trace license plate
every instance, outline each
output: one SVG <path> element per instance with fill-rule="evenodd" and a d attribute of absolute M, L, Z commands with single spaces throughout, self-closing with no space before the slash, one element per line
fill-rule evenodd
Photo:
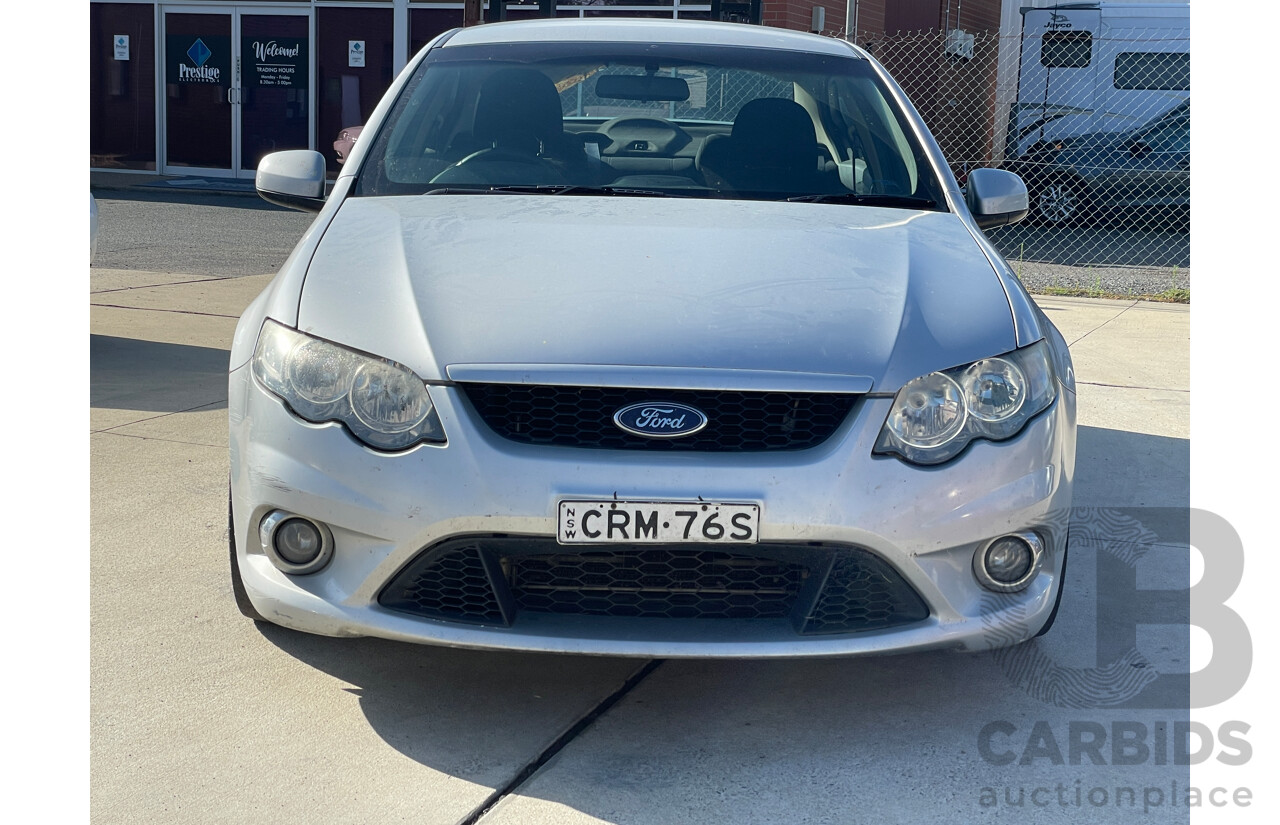
<path fill-rule="evenodd" d="M 759 506 L 705 502 L 679 502 L 591 501 L 578 500 L 559 502 L 557 539 L 560 544 L 668 543 L 758 543 Z"/>

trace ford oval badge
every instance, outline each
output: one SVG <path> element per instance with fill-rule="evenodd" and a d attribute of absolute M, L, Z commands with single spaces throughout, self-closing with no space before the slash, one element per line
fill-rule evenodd
<path fill-rule="evenodd" d="M 613 419 L 616 426 L 630 434 L 651 438 L 676 438 L 691 435 L 700 431 L 708 424 L 708 417 L 697 409 L 687 405 L 669 402 L 645 402 L 624 407 L 615 413 Z"/>

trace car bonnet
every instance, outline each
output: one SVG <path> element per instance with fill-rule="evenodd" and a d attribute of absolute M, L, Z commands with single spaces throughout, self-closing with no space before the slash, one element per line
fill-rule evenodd
<path fill-rule="evenodd" d="M 1016 345 L 1008 299 L 990 264 L 960 219 L 951 213 L 856 206 L 694 199 L 477 194 L 348 199 L 325 233 L 308 270 L 299 306 L 300 330 L 402 363 L 427 380 L 445 380 L 450 364 L 584 364 L 787 371 L 868 377 L 884 392 L 918 375 L 1008 351 Z"/>

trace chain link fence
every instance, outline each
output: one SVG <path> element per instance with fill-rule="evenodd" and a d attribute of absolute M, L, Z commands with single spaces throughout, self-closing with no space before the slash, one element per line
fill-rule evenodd
<path fill-rule="evenodd" d="M 1032 291 L 1067 294 L 1145 296 L 1188 301 L 1190 280 L 1190 57 L 1186 38 L 1129 29 L 1114 38 L 1083 30 L 1045 31 L 1024 36 L 930 31 L 859 35 L 855 41 L 882 62 L 923 116 L 962 186 L 970 169 L 995 166 L 1018 173 L 1028 186 L 1031 210 L 1028 220 L 987 233 Z M 645 111 L 652 116 L 703 118 L 731 122 L 743 102 L 761 96 L 790 97 L 790 89 L 735 88 L 733 79 L 713 70 L 679 72 L 690 86 L 690 102 L 669 104 L 670 111 Z M 622 116 L 653 105 L 594 99 L 588 84 L 577 84 L 577 99 L 564 96 L 565 115 Z M 843 31 L 826 32 L 843 39 Z"/>
<path fill-rule="evenodd" d="M 1027 221 L 989 231 L 989 236 L 1033 291 L 1091 295 L 1110 294 L 1189 299 L 1190 108 L 1187 38 L 1173 39 L 1166 33 L 1127 33 L 1111 40 L 1086 31 L 1051 31 L 1025 36 L 928 32 L 860 35 L 856 41 L 882 62 L 920 112 L 962 185 L 970 169 L 993 166 L 1019 173 L 1029 188 L 1031 213 Z"/>

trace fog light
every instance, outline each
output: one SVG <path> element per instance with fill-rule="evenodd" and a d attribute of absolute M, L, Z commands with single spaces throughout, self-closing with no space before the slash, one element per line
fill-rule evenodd
<path fill-rule="evenodd" d="M 988 589 L 999 592 L 1015 592 L 1025 589 L 1038 572 L 1043 562 L 1043 543 L 1035 533 L 1027 532 L 996 538 L 978 549 L 974 556 L 973 565 L 975 575 L 981 584 Z"/>
<path fill-rule="evenodd" d="M 281 511 L 272 511 L 260 523 L 260 537 L 263 549 L 278 569 L 293 575 L 302 575 L 315 572 L 326 566 L 332 556 L 333 544 L 331 534 L 324 525 L 305 518 Z"/>
<path fill-rule="evenodd" d="M 294 518 L 283 521 L 273 534 L 273 541 L 276 551 L 288 562 L 295 565 L 305 565 L 315 561 L 323 548 L 323 539 L 318 529 L 312 524 L 301 519 Z"/>

